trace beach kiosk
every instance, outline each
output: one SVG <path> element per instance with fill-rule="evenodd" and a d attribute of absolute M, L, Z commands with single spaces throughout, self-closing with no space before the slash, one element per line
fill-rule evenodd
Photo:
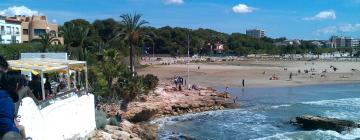
<path fill-rule="evenodd" d="M 21 53 L 21 59 L 8 61 L 11 70 L 19 71 L 29 79 L 31 80 L 34 75 L 35 77 L 41 81 L 41 99 L 36 102 L 34 98 L 28 97 L 21 99 L 22 102 L 19 108 L 20 122 L 25 128 L 26 136 L 36 140 L 44 140 L 83 139 L 96 128 L 95 118 L 94 95 L 89 93 L 87 67 L 86 61 L 81 61 L 69 60 L 67 53 Z M 60 77 L 67 82 L 66 86 L 61 91 L 57 91 L 53 96 L 47 98 L 45 91 L 45 74 L 51 74 Z M 52 81 L 50 86 L 57 86 L 56 82 Z"/>
<path fill-rule="evenodd" d="M 88 78 L 86 61 L 82 61 L 68 60 L 67 53 L 21 53 L 21 60 L 14 60 L 8 61 L 11 70 L 18 70 L 25 75 L 31 79 L 32 79 L 32 75 L 39 75 L 41 83 L 42 99 L 44 100 L 46 99 L 45 88 L 44 86 L 45 82 L 44 78 L 44 74 L 51 73 L 56 73 L 66 75 L 67 80 L 67 90 L 56 94 L 59 95 L 75 90 L 82 90 L 87 93 L 88 89 Z M 77 87 L 77 83 L 81 83 L 80 73 L 83 72 L 85 76 L 85 83 L 83 87 Z M 76 78 L 71 79 L 71 74 L 75 74 L 78 73 Z M 78 79 L 79 81 L 75 80 Z"/>

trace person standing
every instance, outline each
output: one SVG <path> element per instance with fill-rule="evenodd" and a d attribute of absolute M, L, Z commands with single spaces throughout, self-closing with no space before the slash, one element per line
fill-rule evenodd
<path fill-rule="evenodd" d="M 245 79 L 242 79 L 242 87 L 245 87 Z"/>
<path fill-rule="evenodd" d="M 10 75 L 7 75 L 8 66 L 9 66 L 6 60 L 1 56 L 0 57 L 0 139 L 3 140 L 8 139 L 12 139 L 16 140 L 21 139 L 20 137 L 19 130 L 16 126 L 14 119 L 15 119 L 15 104 L 13 104 L 19 100 L 19 98 L 17 95 L 17 90 L 19 87 L 19 83 L 15 78 Z M 12 84 L 15 83 L 17 84 Z"/>
<path fill-rule="evenodd" d="M 292 74 L 293 76 L 292 71 L 289 76 L 289 79 L 291 82 L 292 78 Z"/>

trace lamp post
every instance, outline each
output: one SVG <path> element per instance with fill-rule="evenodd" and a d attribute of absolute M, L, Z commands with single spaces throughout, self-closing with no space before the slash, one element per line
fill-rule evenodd
<path fill-rule="evenodd" d="M 187 58 L 188 56 L 187 65 L 187 84 L 188 90 L 190 87 L 190 82 L 189 67 L 190 58 L 189 55 L 190 57 L 189 53 L 190 39 L 190 31 L 188 31 L 187 42 L 187 56 L 188 54 Z"/>

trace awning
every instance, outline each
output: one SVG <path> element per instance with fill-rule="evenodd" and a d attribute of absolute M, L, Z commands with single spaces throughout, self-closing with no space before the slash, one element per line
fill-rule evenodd
<path fill-rule="evenodd" d="M 41 72 L 46 73 L 53 72 L 57 72 L 66 73 L 67 69 L 78 71 L 80 71 L 84 69 L 86 65 L 86 62 L 84 61 L 64 60 L 48 59 L 24 59 L 20 60 L 14 60 L 8 61 L 9 65 L 10 65 L 10 69 L 16 70 L 29 71 L 36 75 L 40 73 Z"/>

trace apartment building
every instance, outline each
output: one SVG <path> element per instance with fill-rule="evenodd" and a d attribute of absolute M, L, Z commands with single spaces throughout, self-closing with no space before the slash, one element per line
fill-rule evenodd
<path fill-rule="evenodd" d="M 0 17 L 0 44 L 6 44 L 17 43 L 21 43 L 22 38 L 21 33 L 21 22 L 13 19 L 8 19 L 4 17 Z"/>
<path fill-rule="evenodd" d="M 18 15 L 14 17 L 11 18 L 14 19 L 21 21 L 22 35 L 21 34 L 22 39 L 22 43 L 25 43 L 30 42 L 36 39 L 40 39 L 40 36 L 46 34 L 46 33 L 50 33 L 51 36 L 55 37 L 56 42 L 55 40 L 54 44 L 62 44 L 64 43 L 64 39 L 59 34 L 59 28 L 57 24 L 55 24 L 49 23 L 46 16 L 35 16 L 37 15 L 29 16 L 24 16 Z"/>
<path fill-rule="evenodd" d="M 359 40 L 357 39 L 355 39 L 351 37 L 336 36 L 332 36 L 329 40 L 328 46 L 331 48 L 344 47 L 355 47 L 359 46 Z"/>
<path fill-rule="evenodd" d="M 257 38 L 257 39 L 265 37 L 265 31 L 260 29 L 249 29 L 251 30 L 246 30 L 246 35 L 252 37 L 253 38 Z"/>

